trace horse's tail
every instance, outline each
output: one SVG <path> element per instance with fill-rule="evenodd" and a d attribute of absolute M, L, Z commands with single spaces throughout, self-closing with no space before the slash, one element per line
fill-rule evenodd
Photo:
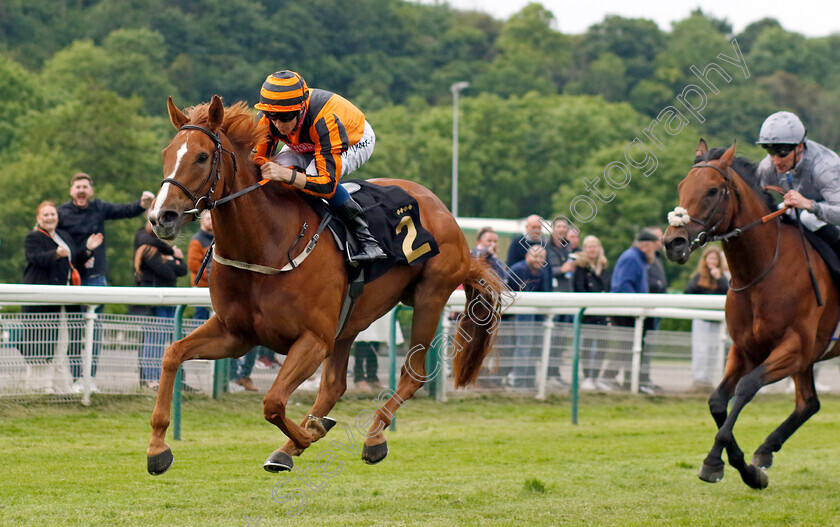
<path fill-rule="evenodd" d="M 462 387 L 475 382 L 479 374 L 482 363 L 493 346 L 500 323 L 503 306 L 502 295 L 508 290 L 505 283 L 484 259 L 472 258 L 468 278 L 463 282 L 466 295 L 466 304 L 465 311 L 459 322 L 454 344 L 456 352 L 453 361 L 453 370 L 456 387 Z"/>

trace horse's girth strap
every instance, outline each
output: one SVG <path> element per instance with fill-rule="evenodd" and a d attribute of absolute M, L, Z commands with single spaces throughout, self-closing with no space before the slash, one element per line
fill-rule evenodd
<path fill-rule="evenodd" d="M 287 272 L 292 270 L 299 266 L 308 256 L 314 248 L 316 243 L 319 238 L 319 234 L 317 232 L 310 241 L 305 249 L 295 258 L 280 269 L 277 268 L 233 260 L 222 257 L 217 250 L 213 252 L 213 260 L 223 265 L 234 267 L 241 269 L 268 275 L 274 275 L 283 272 Z"/>

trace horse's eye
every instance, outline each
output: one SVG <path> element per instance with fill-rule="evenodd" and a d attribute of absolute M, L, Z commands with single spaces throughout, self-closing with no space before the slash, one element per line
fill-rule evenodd
<path fill-rule="evenodd" d="M 202 163 L 206 162 L 209 158 L 209 154 L 201 152 L 197 157 L 197 163 Z"/>
<path fill-rule="evenodd" d="M 716 187 L 714 187 L 708 190 L 708 196 L 714 196 L 718 193 L 719 189 Z"/>

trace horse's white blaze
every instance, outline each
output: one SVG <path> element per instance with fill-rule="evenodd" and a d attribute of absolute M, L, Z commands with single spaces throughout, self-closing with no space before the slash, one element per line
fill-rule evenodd
<path fill-rule="evenodd" d="M 154 208 L 151 213 L 155 218 L 159 216 L 161 207 L 167 196 L 170 185 L 168 182 L 164 182 L 158 194 Z M 173 178 L 177 172 L 181 161 L 188 150 L 187 142 L 185 141 L 178 150 L 176 154 L 177 155 L 174 167 L 170 174 L 165 177 L 169 178 Z"/>

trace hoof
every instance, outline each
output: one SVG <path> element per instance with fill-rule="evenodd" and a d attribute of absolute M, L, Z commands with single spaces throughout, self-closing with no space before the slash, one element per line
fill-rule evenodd
<path fill-rule="evenodd" d="M 161 453 L 153 456 L 147 456 L 147 469 L 150 475 L 160 475 L 166 472 L 171 466 L 174 460 L 174 457 L 170 448 Z"/>
<path fill-rule="evenodd" d="M 724 473 L 724 465 L 716 466 L 711 466 L 704 463 L 700 470 L 699 475 L 698 475 L 701 480 L 710 483 L 716 483 L 720 481 L 723 477 Z"/>
<path fill-rule="evenodd" d="M 290 456 L 279 450 L 275 450 L 269 457 L 264 464 L 264 470 L 275 473 L 285 471 L 291 471 L 293 467 L 293 461 Z"/>
<path fill-rule="evenodd" d="M 761 469 L 766 469 L 771 467 L 773 462 L 773 454 L 760 454 L 756 453 L 752 460 L 752 465 L 753 465 Z"/>
<path fill-rule="evenodd" d="M 761 490 L 767 487 L 769 482 L 768 477 L 763 469 L 751 465 L 748 466 L 743 478 L 742 478 L 747 485 L 756 490 Z"/>
<path fill-rule="evenodd" d="M 327 432 L 328 432 L 337 424 L 336 420 L 326 416 L 325 416 L 321 418 L 321 423 L 324 427 L 326 431 Z"/>
<path fill-rule="evenodd" d="M 380 444 L 372 446 L 364 445 L 362 453 L 362 460 L 367 464 L 373 465 L 379 463 L 387 456 L 388 452 L 387 441 Z"/>

